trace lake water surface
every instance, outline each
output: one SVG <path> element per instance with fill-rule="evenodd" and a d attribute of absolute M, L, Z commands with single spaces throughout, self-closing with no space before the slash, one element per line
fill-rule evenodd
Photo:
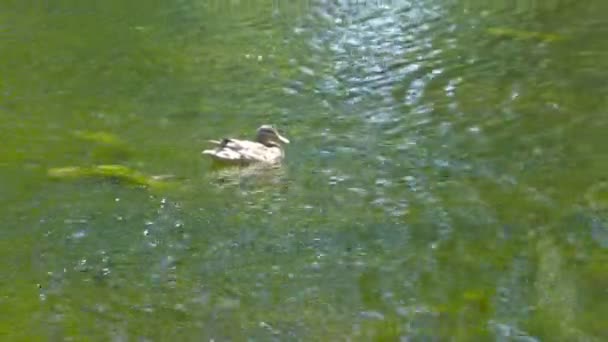
<path fill-rule="evenodd" d="M 102 341 L 289 341 L 599 341 L 608 339 L 608 81 L 608 1 L 399 1 L 119 1 L 81 3 L 5 1 L 0 5 L 0 255 L 0 339 L 15 341 L 97 340 Z M 200 153 L 209 138 L 253 136 L 258 125 L 272 122 L 291 140 L 283 168 L 265 172 L 215 170 Z M 87 167 L 115 163 L 150 175 L 173 174 L 170 186 L 152 190 L 106 179 L 51 179 L 49 169 L 70 166 Z"/>

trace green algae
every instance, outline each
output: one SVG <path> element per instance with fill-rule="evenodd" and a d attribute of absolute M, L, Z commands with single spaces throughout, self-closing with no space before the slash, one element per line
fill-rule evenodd
<path fill-rule="evenodd" d="M 151 176 L 141 172 L 122 165 L 97 165 L 95 166 L 85 167 L 73 166 L 54 168 L 48 169 L 48 174 L 51 178 L 63 180 L 70 179 L 78 179 L 93 178 L 110 180 L 114 180 L 126 184 L 136 186 L 141 186 L 153 189 L 158 189 L 167 187 L 170 184 L 164 180 L 168 176 Z"/>
<path fill-rule="evenodd" d="M 544 33 L 540 32 L 523 30 L 507 28 L 503 27 L 494 27 L 488 29 L 487 32 L 491 35 L 499 37 L 520 40 L 539 40 L 547 43 L 552 42 L 564 40 L 564 37 L 557 34 L 551 33 Z"/>

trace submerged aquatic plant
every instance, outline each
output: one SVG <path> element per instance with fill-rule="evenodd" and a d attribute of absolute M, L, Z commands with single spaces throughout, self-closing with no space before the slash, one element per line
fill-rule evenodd
<path fill-rule="evenodd" d="M 547 43 L 562 40 L 565 38 L 561 36 L 553 33 L 544 33 L 540 32 L 523 30 L 499 27 L 488 28 L 487 32 L 492 35 L 500 37 L 521 40 L 539 40 Z"/>
<path fill-rule="evenodd" d="M 73 166 L 54 168 L 48 169 L 48 175 L 53 178 L 58 179 L 72 179 L 95 178 L 115 180 L 126 184 L 156 189 L 166 187 L 169 183 L 165 180 L 170 177 L 166 175 L 160 176 L 151 176 L 122 165 L 97 165 L 95 166 L 85 167 Z"/>

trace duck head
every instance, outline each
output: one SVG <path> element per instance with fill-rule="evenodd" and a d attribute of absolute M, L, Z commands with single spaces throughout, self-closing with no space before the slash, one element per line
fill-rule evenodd
<path fill-rule="evenodd" d="M 280 146 L 279 142 L 280 143 L 289 144 L 289 140 L 279 134 L 277 130 L 271 125 L 263 125 L 257 129 L 257 134 L 256 139 L 258 142 L 267 146 Z"/>

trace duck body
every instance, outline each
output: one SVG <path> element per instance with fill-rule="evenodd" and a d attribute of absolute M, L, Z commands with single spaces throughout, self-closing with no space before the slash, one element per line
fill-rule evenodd
<path fill-rule="evenodd" d="M 258 130 L 256 141 L 245 140 L 229 138 L 225 138 L 219 141 L 215 140 L 209 141 L 217 147 L 205 150 L 201 154 L 210 156 L 215 162 L 222 164 L 244 166 L 259 163 L 271 165 L 272 164 L 279 164 L 284 158 L 284 152 L 281 143 L 289 143 L 289 140 L 279 135 L 275 128 L 269 125 L 263 125 Z"/>

